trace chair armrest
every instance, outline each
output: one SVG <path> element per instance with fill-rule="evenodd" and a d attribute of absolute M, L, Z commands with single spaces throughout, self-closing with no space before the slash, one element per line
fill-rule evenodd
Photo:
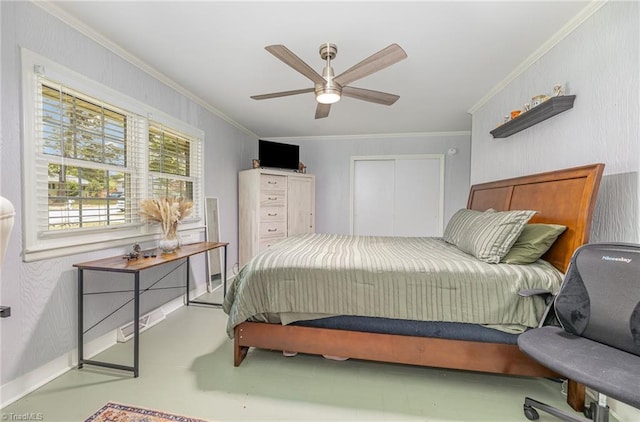
<path fill-rule="evenodd" d="M 549 324 L 551 318 L 555 318 L 554 312 L 552 312 L 555 296 L 552 292 L 544 289 L 523 289 L 518 292 L 519 296 L 524 297 L 528 297 L 535 296 L 539 295 L 544 297 L 546 305 L 545 311 L 544 311 L 538 324 L 538 328 Z"/>
<path fill-rule="evenodd" d="M 523 289 L 518 292 L 518 294 L 523 297 L 528 297 L 538 295 L 552 295 L 554 294 L 550 291 L 543 289 Z"/>

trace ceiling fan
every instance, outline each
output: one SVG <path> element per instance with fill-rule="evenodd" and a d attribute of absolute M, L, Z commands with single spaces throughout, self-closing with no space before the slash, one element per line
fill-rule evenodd
<path fill-rule="evenodd" d="M 314 82 L 314 87 L 302 89 L 251 96 L 252 99 L 259 100 L 314 92 L 318 103 L 315 115 L 316 119 L 328 117 L 331 105 L 339 100 L 343 96 L 385 105 L 392 105 L 399 99 L 398 95 L 377 91 L 353 87 L 348 84 L 390 66 L 407 57 L 405 51 L 398 45 L 394 43 L 365 59 L 337 76 L 335 76 L 330 62 L 337 56 L 337 48 L 335 44 L 327 43 L 320 46 L 319 51 L 321 58 L 327 62 L 321 75 L 283 45 L 272 45 L 265 47 L 266 50 L 291 67 Z"/>

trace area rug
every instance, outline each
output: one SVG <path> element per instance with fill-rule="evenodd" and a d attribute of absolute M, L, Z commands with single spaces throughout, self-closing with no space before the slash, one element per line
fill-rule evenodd
<path fill-rule="evenodd" d="M 172 414 L 159 411 L 115 403 L 109 402 L 103 407 L 84 421 L 87 422 L 208 422 L 204 420 Z"/>

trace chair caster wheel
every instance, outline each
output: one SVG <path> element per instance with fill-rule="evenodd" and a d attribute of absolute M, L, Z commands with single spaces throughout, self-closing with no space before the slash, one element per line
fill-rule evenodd
<path fill-rule="evenodd" d="M 584 416 L 588 419 L 593 419 L 595 403 L 591 403 L 589 407 L 585 407 L 583 411 Z"/>
<path fill-rule="evenodd" d="M 523 408 L 524 414 L 526 418 L 533 421 L 539 419 L 539 414 L 534 408 L 529 405 L 524 404 Z"/>

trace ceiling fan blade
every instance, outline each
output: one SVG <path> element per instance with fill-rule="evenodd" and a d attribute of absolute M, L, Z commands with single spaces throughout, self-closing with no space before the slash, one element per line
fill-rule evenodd
<path fill-rule="evenodd" d="M 399 45 L 394 43 L 365 59 L 334 78 L 334 81 L 343 86 L 390 66 L 407 57 L 406 53 Z"/>
<path fill-rule="evenodd" d="M 283 45 L 272 45 L 265 47 L 265 49 L 282 61 L 317 84 L 323 84 L 327 81 L 312 68 L 292 52 Z"/>
<path fill-rule="evenodd" d="M 258 95 L 251 96 L 250 98 L 257 100 L 261 100 L 266 99 L 282 97 L 287 96 L 300 94 L 314 92 L 314 88 L 304 88 L 306 89 L 293 90 L 273 93 Z"/>
<path fill-rule="evenodd" d="M 331 108 L 331 104 L 327 104 L 319 103 L 318 102 L 316 110 L 315 119 L 325 118 L 328 117 Z"/>
<path fill-rule="evenodd" d="M 400 96 L 383 92 L 347 86 L 342 87 L 342 93 L 344 96 L 366 101 L 384 105 L 391 105 L 395 103 L 400 97 Z"/>

